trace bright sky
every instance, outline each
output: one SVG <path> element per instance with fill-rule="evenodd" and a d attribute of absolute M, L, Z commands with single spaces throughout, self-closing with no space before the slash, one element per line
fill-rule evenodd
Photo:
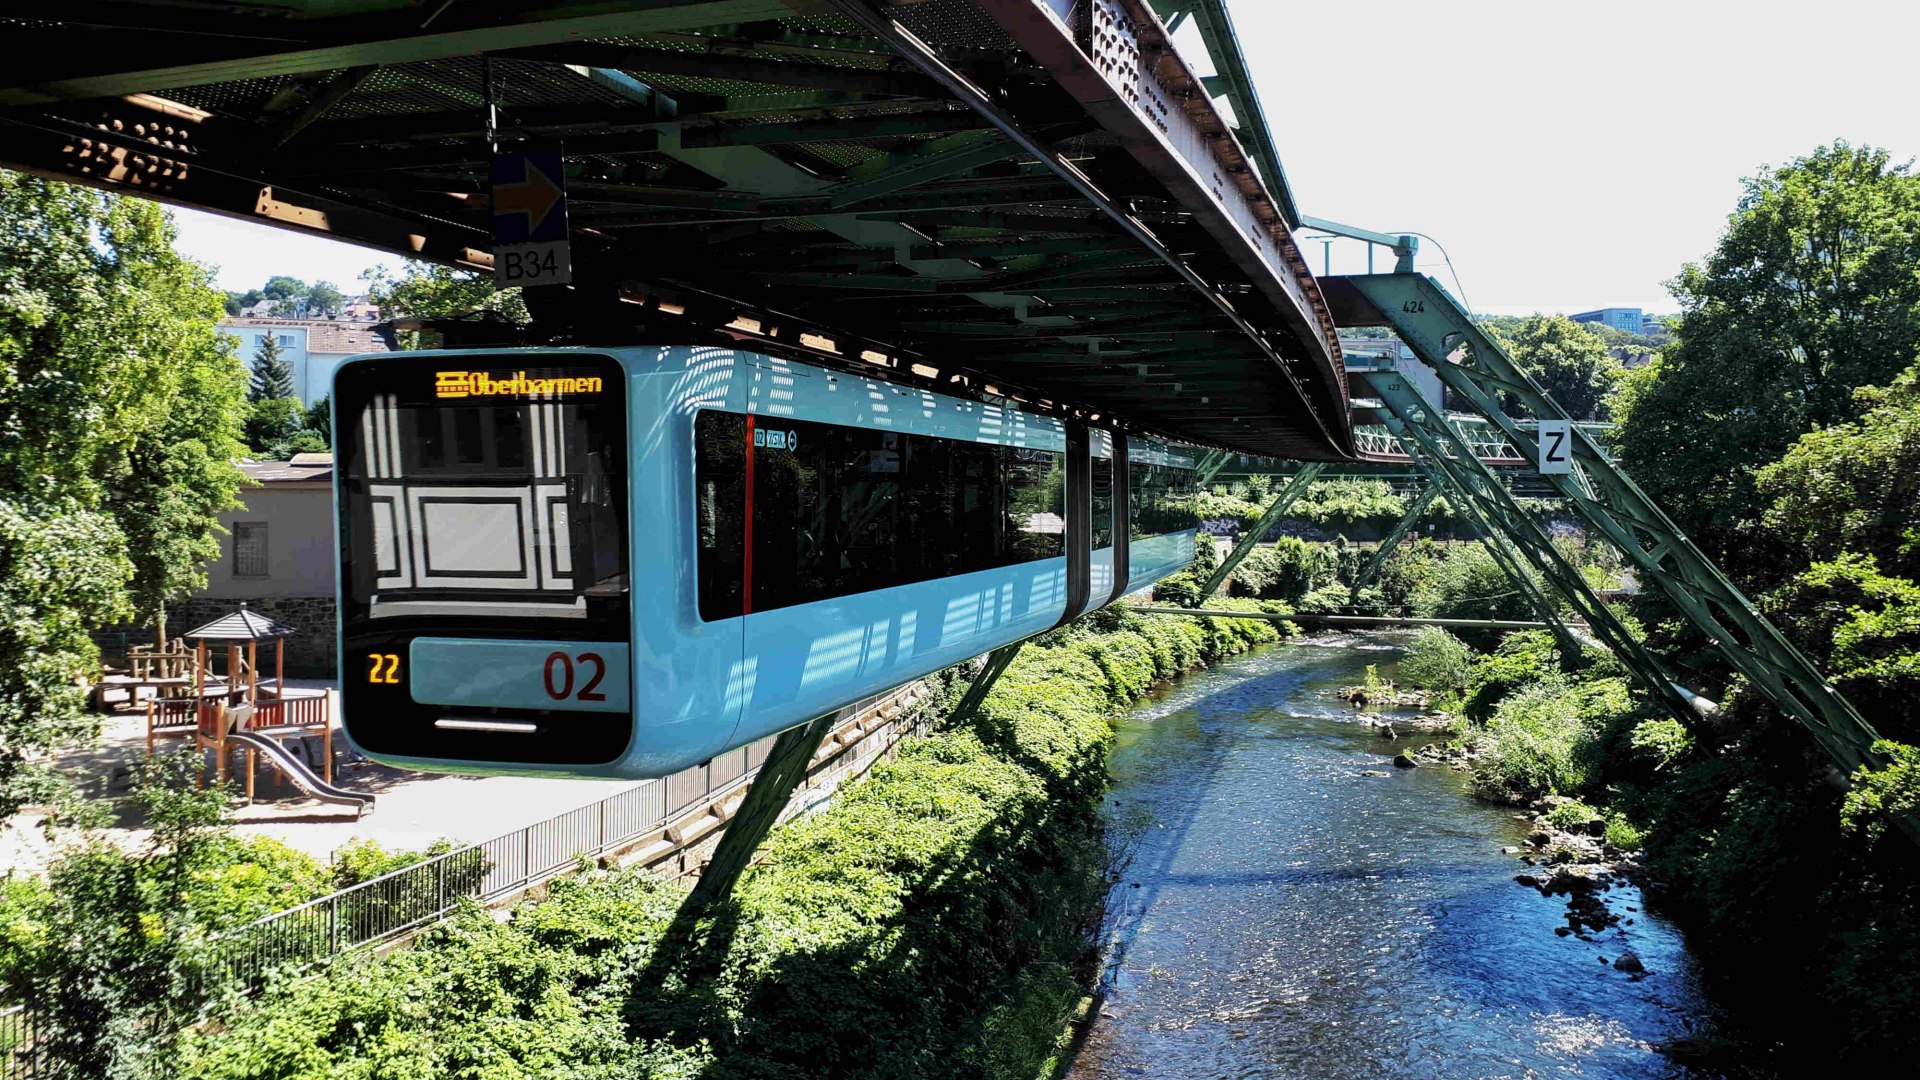
<path fill-rule="evenodd" d="M 1229 0 L 1284 166 L 1303 213 L 1381 231 L 1417 230 L 1438 239 L 1451 256 L 1467 300 L 1478 312 L 1519 313 L 1627 306 L 1665 313 L 1677 308 L 1662 284 L 1712 247 L 1739 192 L 1739 179 L 1836 138 L 1888 148 L 1898 162 L 1920 156 L 1920 93 L 1903 52 L 1920 36 L 1920 5 L 1907 0 L 1745 0 L 1617 0 L 1576 4 L 1515 0 L 1373 0 L 1365 4 L 1296 0 Z M 363 269 L 393 256 L 195 212 L 179 211 L 182 250 L 217 267 L 223 288 L 255 288 L 275 273 L 332 281 L 351 294 Z M 1333 248 L 1334 272 L 1364 270 L 1362 247 L 1349 242 Z M 1438 249 L 1423 241 L 1420 269 L 1455 287 Z M 1321 244 L 1305 244 L 1316 272 L 1323 266 Z"/>

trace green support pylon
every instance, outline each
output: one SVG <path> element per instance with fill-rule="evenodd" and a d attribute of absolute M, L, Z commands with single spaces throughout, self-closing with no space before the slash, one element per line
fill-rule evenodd
<path fill-rule="evenodd" d="M 1439 495 L 1441 489 L 1430 479 L 1415 499 L 1407 508 L 1402 518 L 1378 545 L 1354 580 L 1352 588 L 1355 593 L 1375 580 L 1387 558 L 1417 527 L 1417 522 Z"/>
<path fill-rule="evenodd" d="M 1368 373 L 1368 382 L 1387 407 L 1390 430 L 1401 440 L 1416 442 L 1439 471 L 1446 473 L 1454 486 L 1521 555 L 1588 626 L 1589 630 L 1641 679 L 1649 691 L 1684 723 L 1699 719 L 1690 696 L 1678 687 L 1662 664 L 1649 653 L 1593 591 L 1577 567 L 1573 566 L 1489 467 L 1475 456 L 1471 447 L 1397 372 Z"/>
<path fill-rule="evenodd" d="M 1576 426 L 1570 431 L 1571 472 L 1545 476 L 1589 526 L 1619 549 L 1643 583 L 1660 590 L 1728 663 L 1779 708 L 1806 728 L 1843 775 L 1884 761 L 1871 748 L 1879 734 L 1803 654 L 1788 641 L 1657 506 Z M 1452 405 L 1476 410 L 1499 427 L 1518 452 L 1539 458 L 1538 422 L 1571 420 L 1473 321 L 1439 285 L 1421 274 L 1358 275 L 1343 279 L 1379 313 L 1379 324 L 1390 326 L 1449 390 Z M 1502 406 L 1503 394 L 1522 415 L 1514 418 Z M 1902 819 L 1902 829 L 1920 838 L 1911 820 Z M 1471 348 L 1471 356 L 1450 360 L 1463 345 Z"/>
<path fill-rule="evenodd" d="M 960 722 L 970 717 L 1025 644 L 1024 639 L 991 651 L 982 669 L 971 682 L 966 693 L 949 715 L 949 722 Z"/>
<path fill-rule="evenodd" d="M 1409 457 L 1427 476 L 1430 484 L 1446 495 L 1450 503 L 1464 519 L 1507 578 L 1527 601 L 1539 620 L 1548 625 L 1560 649 L 1563 665 L 1572 668 L 1579 664 L 1584 654 L 1582 642 L 1532 575 L 1526 572 L 1527 561 L 1514 545 L 1486 515 L 1479 503 L 1430 457 L 1423 447 L 1395 416 L 1384 417 L 1387 426 Z"/>
<path fill-rule="evenodd" d="M 758 848 L 774 827 L 798 786 L 805 780 L 812 759 L 834 724 L 852 710 L 845 709 L 780 732 L 685 903 L 694 911 L 703 911 L 726 901 Z"/>
<path fill-rule="evenodd" d="M 1235 455 L 1223 450 L 1209 450 L 1201 459 L 1196 467 L 1195 482 L 1197 488 L 1203 488 L 1210 484 L 1214 478 Z"/>
<path fill-rule="evenodd" d="M 1308 488 L 1324 467 L 1322 463 L 1315 462 L 1307 464 L 1289 481 L 1255 525 L 1241 540 L 1203 586 L 1199 599 L 1203 604 L 1213 594 L 1275 524 L 1282 519 L 1291 506 Z"/>

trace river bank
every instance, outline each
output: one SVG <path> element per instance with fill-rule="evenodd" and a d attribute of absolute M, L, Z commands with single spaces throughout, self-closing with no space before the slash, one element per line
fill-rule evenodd
<path fill-rule="evenodd" d="M 1390 679 L 1396 638 L 1318 637 L 1232 659 L 1156 695 L 1120 724 L 1110 765 L 1109 826 L 1124 869 L 1113 891 L 1099 1006 L 1066 1075 L 1074 1077 L 1175 1076 L 1313 1077 L 1578 1075 L 1612 1077 L 1724 1075 L 1699 1055 L 1713 1046 L 1720 1017 L 1678 932 L 1624 875 L 1603 876 L 1534 853 L 1535 815 L 1477 801 L 1464 774 L 1443 767 L 1394 768 L 1392 757 L 1413 753 L 1435 736 L 1399 731 L 1387 739 L 1336 693 L 1372 665 Z M 1580 929 L 1570 927 L 1567 900 L 1582 896 Z M 1531 889 L 1514 881 L 1528 872 L 1541 878 Z"/>

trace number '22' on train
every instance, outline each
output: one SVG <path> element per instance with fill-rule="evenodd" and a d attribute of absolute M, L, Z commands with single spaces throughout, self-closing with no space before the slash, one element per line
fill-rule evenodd
<path fill-rule="evenodd" d="M 355 748 L 380 761 L 434 770 L 612 777 L 661 776 L 1108 604 L 1189 564 L 1193 550 L 1192 454 L 1176 445 L 719 346 L 666 346 L 607 350 L 435 351 L 350 359 L 335 374 L 336 476 L 344 729 Z"/>

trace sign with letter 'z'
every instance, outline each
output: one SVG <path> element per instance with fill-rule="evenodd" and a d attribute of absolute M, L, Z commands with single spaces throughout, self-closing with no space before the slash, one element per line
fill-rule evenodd
<path fill-rule="evenodd" d="M 570 251 L 561 153 L 556 152 L 495 154 L 491 162 L 491 180 L 495 278 L 499 287 L 568 284 L 571 280 Z"/>
<path fill-rule="evenodd" d="M 1571 474 L 1573 463 L 1573 433 L 1571 420 L 1541 420 L 1538 425 L 1538 470 L 1542 475 Z"/>

